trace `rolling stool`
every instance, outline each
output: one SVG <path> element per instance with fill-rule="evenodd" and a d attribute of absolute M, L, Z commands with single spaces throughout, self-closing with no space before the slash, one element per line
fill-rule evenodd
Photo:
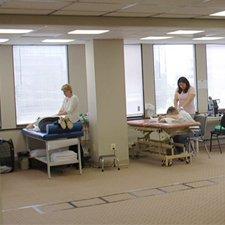
<path fill-rule="evenodd" d="M 112 159 L 113 161 L 113 166 L 116 167 L 117 165 L 118 170 L 120 170 L 119 163 L 119 159 L 116 157 L 115 152 L 114 154 L 108 155 L 101 155 L 99 158 L 99 162 L 101 169 L 102 167 L 102 172 L 104 172 L 104 165 L 105 159 Z"/>

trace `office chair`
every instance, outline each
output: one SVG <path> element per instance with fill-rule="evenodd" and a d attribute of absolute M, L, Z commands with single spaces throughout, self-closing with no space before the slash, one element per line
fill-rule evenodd
<path fill-rule="evenodd" d="M 199 148 L 199 142 L 202 142 L 204 144 L 204 148 L 207 153 L 209 158 L 210 158 L 210 155 L 206 144 L 206 140 L 204 138 L 205 133 L 206 129 L 206 126 L 207 116 L 206 116 L 203 114 L 198 114 L 200 115 L 196 115 L 194 118 L 195 121 L 200 123 L 200 127 L 198 128 L 196 128 L 191 131 L 193 131 L 193 135 L 194 136 L 190 137 L 190 141 L 194 141 L 196 144 L 197 145 L 195 150 L 193 151 L 198 152 Z M 192 149 L 195 149 L 192 147 L 191 145 Z"/>
<path fill-rule="evenodd" d="M 219 138 L 217 137 L 224 135 L 225 135 L 225 114 L 224 114 L 221 119 L 220 121 L 220 125 L 215 126 L 214 130 L 211 131 L 210 146 L 210 152 L 212 149 L 212 140 L 213 136 L 216 136 L 218 144 L 220 151 L 221 155 L 222 153 L 222 151 L 221 146 L 219 140 Z"/>

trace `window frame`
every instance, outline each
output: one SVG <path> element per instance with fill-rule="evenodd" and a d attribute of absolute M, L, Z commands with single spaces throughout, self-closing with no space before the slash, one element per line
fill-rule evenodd
<path fill-rule="evenodd" d="M 129 116 L 126 114 L 127 121 L 135 120 L 140 119 L 146 118 L 145 117 L 145 101 L 144 84 L 144 78 L 143 61 L 143 48 L 142 44 L 128 44 L 124 44 L 124 48 L 126 45 L 131 46 L 131 45 L 136 46 L 140 46 L 141 64 L 141 75 L 142 83 L 141 81 L 142 87 L 142 93 L 143 109 L 143 114 L 139 116 Z M 125 66 L 124 68 L 124 77 L 126 76 L 125 73 Z M 126 83 L 126 79 L 125 77 L 125 81 Z M 126 104 L 127 106 L 127 102 L 126 100 Z M 126 84 L 125 87 L 126 89 Z M 125 63 L 123 64 L 125 65 Z"/>
<path fill-rule="evenodd" d="M 17 45 L 12 45 L 12 53 L 13 61 L 12 59 L 13 69 L 13 78 L 14 94 L 15 110 L 15 114 L 16 128 L 20 129 L 25 128 L 28 124 L 29 123 L 19 124 L 17 122 L 17 112 L 16 95 L 15 78 L 15 72 L 14 67 L 15 69 L 14 60 L 14 52 L 13 48 L 17 46 L 37 46 L 42 47 L 44 46 L 49 47 L 60 46 L 64 46 L 66 50 L 66 55 L 65 53 L 66 59 L 67 72 L 66 77 L 69 85 L 70 83 L 69 66 L 69 60 L 68 45 L 63 44 L 55 45 L 57 44 L 49 45 L 43 44 L 45 45 L 37 44 L 15 44 Z"/>
<path fill-rule="evenodd" d="M 219 43 L 206 43 L 205 45 L 205 49 L 206 65 L 206 70 L 207 86 L 207 100 L 208 102 L 209 92 L 209 87 L 208 85 L 209 81 L 208 76 L 209 78 L 208 73 L 208 67 L 207 52 L 207 46 L 214 46 L 212 45 L 217 46 L 224 46 L 225 48 L 225 44 Z M 224 112 L 225 114 L 225 106 L 218 109 L 218 111 L 223 113 Z"/>
<path fill-rule="evenodd" d="M 194 82 L 196 89 L 196 97 L 195 95 L 196 103 L 196 113 L 199 109 L 198 102 L 198 84 L 197 80 L 198 78 L 197 71 L 197 67 L 196 50 L 196 44 L 188 43 L 166 43 L 162 44 L 158 43 L 160 44 L 153 44 L 153 61 L 154 69 L 153 67 L 154 83 L 154 90 L 155 88 L 154 92 L 155 106 L 155 113 L 158 114 L 157 111 L 157 107 L 156 90 L 156 85 L 155 68 L 155 59 L 154 50 L 154 46 L 159 45 L 163 46 L 165 45 L 169 46 L 167 45 L 188 45 L 193 46 L 193 53 L 194 61 L 193 59 L 194 65 L 194 72 L 195 82 Z"/>

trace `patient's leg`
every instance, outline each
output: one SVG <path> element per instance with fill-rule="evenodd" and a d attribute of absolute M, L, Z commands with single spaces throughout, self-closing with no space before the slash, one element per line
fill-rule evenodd
<path fill-rule="evenodd" d="M 58 116 L 54 117 L 48 117 L 44 118 L 39 121 L 38 126 L 41 132 L 45 133 L 46 131 L 46 125 L 51 124 L 57 122 L 58 122 L 59 118 Z"/>

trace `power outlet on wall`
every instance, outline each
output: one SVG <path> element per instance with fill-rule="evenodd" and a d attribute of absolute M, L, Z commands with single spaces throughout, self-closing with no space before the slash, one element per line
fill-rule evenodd
<path fill-rule="evenodd" d="M 116 150 L 116 144 L 115 143 L 111 143 L 111 150 L 114 150 L 112 151 Z"/>

